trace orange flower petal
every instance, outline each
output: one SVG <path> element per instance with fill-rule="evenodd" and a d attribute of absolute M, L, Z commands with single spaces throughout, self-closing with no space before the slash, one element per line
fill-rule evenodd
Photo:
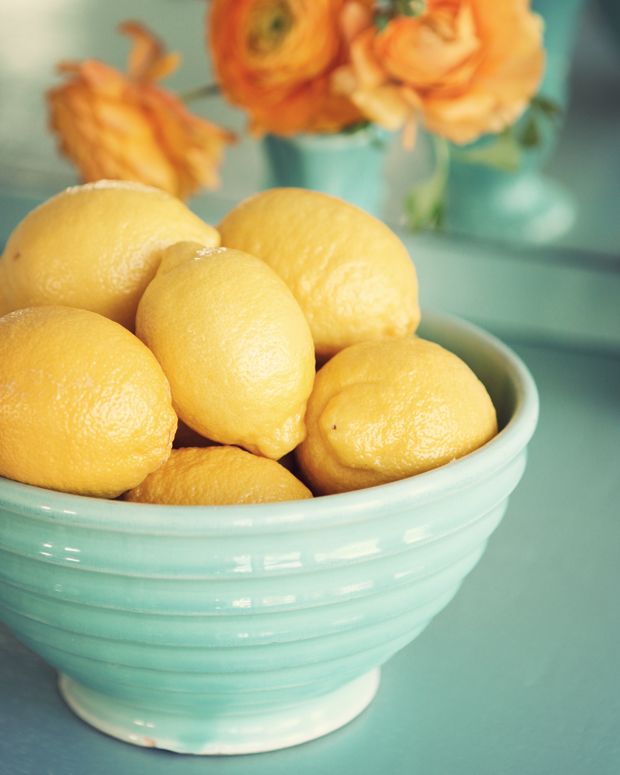
<path fill-rule="evenodd" d="M 159 39 L 155 36 L 141 23 L 133 21 L 126 21 L 119 25 L 118 31 L 132 38 L 133 44 L 128 59 L 128 75 L 132 80 L 141 81 L 156 81 L 165 78 L 177 69 L 180 64 L 181 58 L 178 53 L 166 53 L 163 45 Z"/>
<path fill-rule="evenodd" d="M 465 80 L 471 71 L 472 58 L 476 56 L 480 46 L 470 8 L 463 3 L 455 14 L 440 10 L 433 14 L 428 13 L 417 17 L 396 17 L 376 38 L 375 50 L 377 58 L 392 77 L 420 89 L 436 85 L 445 80 L 451 82 Z"/>
<path fill-rule="evenodd" d="M 372 89 L 356 91 L 352 96 L 354 102 L 364 115 L 372 121 L 389 130 L 394 131 L 400 129 L 412 115 L 411 107 L 403 97 L 398 86 L 384 85 Z"/>
<path fill-rule="evenodd" d="M 351 0 L 344 4 L 340 17 L 340 24 L 345 40 L 350 44 L 365 30 L 372 26 L 373 22 L 373 9 L 372 4 L 363 3 L 356 0 Z"/>
<path fill-rule="evenodd" d="M 336 88 L 349 91 L 352 99 L 372 120 L 397 123 L 397 113 L 389 112 L 388 86 L 400 86 L 403 99 L 419 109 L 426 125 L 431 131 L 458 143 L 468 143 L 489 132 L 498 132 L 515 121 L 536 91 L 542 77 L 544 62 L 541 19 L 531 11 L 527 0 L 429 0 L 425 12 L 416 17 L 395 17 L 382 32 L 363 31 L 351 44 L 351 63 L 355 78 L 346 69 L 335 83 Z"/>
<path fill-rule="evenodd" d="M 136 42 L 130 58 L 130 77 L 97 60 L 61 63 L 60 70 L 67 78 L 66 82 L 48 92 L 50 126 L 58 137 L 60 151 L 73 161 L 85 182 L 105 178 L 135 180 L 159 187 L 184 199 L 203 187 L 212 187 L 218 184 L 218 169 L 226 145 L 235 139 L 233 135 L 208 121 L 190 113 L 176 96 L 158 86 L 155 81 L 170 71 L 177 59 L 174 55 L 168 55 L 154 36 L 140 24 L 128 23 L 122 27 Z"/>
<path fill-rule="evenodd" d="M 347 46 L 340 18 L 346 0 L 234 0 L 212 0 L 207 21 L 209 44 L 215 70 L 222 91 L 229 101 L 248 111 L 252 132 L 259 133 L 267 131 L 282 134 L 310 131 L 337 131 L 363 117 L 349 98 L 331 91 L 331 74 L 346 62 Z M 356 5 L 369 8 L 368 0 L 357 0 Z"/>

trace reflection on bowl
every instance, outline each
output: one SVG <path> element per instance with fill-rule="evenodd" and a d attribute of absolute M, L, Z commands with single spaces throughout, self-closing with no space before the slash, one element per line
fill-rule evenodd
<path fill-rule="evenodd" d="M 363 710 L 377 690 L 380 665 L 419 634 L 454 595 L 464 577 L 477 563 L 524 470 L 527 444 L 536 426 L 538 403 L 533 379 L 515 355 L 497 340 L 463 321 L 427 313 L 420 333 L 459 354 L 485 383 L 497 408 L 501 431 L 490 443 L 459 461 L 413 478 L 360 491 L 296 502 L 222 507 L 170 507 L 83 498 L 0 479 L 0 616 L 20 639 L 59 671 L 61 692 L 77 714 L 101 730 L 132 743 L 184 752 L 212 754 L 266 751 L 303 742 L 342 726 Z"/>

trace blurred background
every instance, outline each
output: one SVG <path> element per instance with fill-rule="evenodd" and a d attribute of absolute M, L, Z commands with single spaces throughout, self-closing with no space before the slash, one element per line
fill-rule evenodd
<path fill-rule="evenodd" d="M 408 191 L 433 168 L 429 139 L 421 136 L 413 152 L 406 152 L 396 139 L 386 160 L 386 184 L 382 215 L 406 240 L 421 277 L 423 304 L 466 316 L 502 334 L 620 352 L 620 221 L 617 204 L 620 187 L 620 4 L 613 0 L 569 1 L 535 0 L 534 7 L 546 17 L 548 68 L 541 92 L 563 105 L 563 119 L 545 139 L 544 149 L 526 161 L 529 170 L 509 177 L 490 171 L 454 166 L 455 199 L 462 206 L 452 212 L 443 233 L 411 233 L 405 223 L 403 204 Z M 58 190 L 77 181 L 73 167 L 59 156 L 48 127 L 43 93 L 59 81 L 54 65 L 62 59 L 97 58 L 124 70 L 130 42 L 115 31 L 120 20 L 137 19 L 151 27 L 172 50 L 183 52 L 183 65 L 165 84 L 182 93 L 212 81 L 205 43 L 205 3 L 200 0 L 132 0 L 103 3 L 92 0 L 2 0 L 0 14 L 0 243 L 29 209 Z M 228 150 L 223 167 L 221 188 L 191 200 L 191 207 L 213 223 L 237 201 L 266 184 L 266 171 L 260 144 L 242 134 L 240 142 Z M 216 96 L 194 102 L 191 109 L 242 133 L 246 116 Z"/>

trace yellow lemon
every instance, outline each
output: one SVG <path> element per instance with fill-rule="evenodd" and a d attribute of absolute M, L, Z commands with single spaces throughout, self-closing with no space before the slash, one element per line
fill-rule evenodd
<path fill-rule="evenodd" d="M 411 476 L 445 464 L 478 448 L 497 433 L 495 410 L 485 387 L 467 365 L 455 355 L 436 344 L 419 338 L 356 344 L 338 353 L 318 373 L 307 411 L 307 438 L 296 451 L 300 467 L 316 493 L 326 494 L 363 488 Z"/>
<path fill-rule="evenodd" d="M 311 335 L 302 311 L 284 282 L 261 260 L 240 251 L 221 248 L 211 249 L 182 242 L 166 251 L 160 269 L 142 297 L 136 317 L 137 333 L 155 354 L 170 382 L 175 410 L 185 423 L 204 437 L 225 444 L 237 445 L 268 457 L 279 458 L 294 448 L 305 435 L 304 416 L 307 399 L 312 389 L 315 362 Z"/>
<path fill-rule="evenodd" d="M 358 208 L 326 194 L 308 190 L 283 188 L 265 191 L 242 202 L 229 213 L 218 226 L 223 245 L 244 250 L 264 260 L 282 277 L 292 291 L 308 319 L 319 358 L 323 359 L 356 342 L 410 335 L 416 329 L 420 316 L 417 295 L 417 281 L 414 266 L 403 243 L 386 225 Z"/>
<path fill-rule="evenodd" d="M 140 340 L 120 325 L 92 312 L 67 307 L 49 306 L 22 309 L 0 318 L 0 475 L 29 484 L 68 492 L 105 497 L 115 497 L 140 482 L 169 457 L 177 422 L 172 406 L 169 385 L 156 359 Z"/>
<path fill-rule="evenodd" d="M 56 195 L 29 213 L 14 230 L 0 259 L 0 285 L 3 289 L 0 313 L 29 306 L 62 305 L 93 310 L 133 330 L 135 311 L 141 294 L 156 271 L 162 250 L 173 243 L 183 240 L 196 240 L 211 246 L 219 244 L 219 234 L 195 215 L 178 199 L 158 189 L 127 181 L 99 181 L 95 183 L 70 188 Z"/>
<path fill-rule="evenodd" d="M 166 463 L 150 475 L 138 486 L 127 493 L 126 500 L 150 503 L 185 505 L 215 505 L 285 501 L 312 497 L 311 492 L 283 466 L 274 460 L 254 455 L 237 447 L 227 446 L 215 446 L 206 448 L 187 448 L 174 450 Z"/>

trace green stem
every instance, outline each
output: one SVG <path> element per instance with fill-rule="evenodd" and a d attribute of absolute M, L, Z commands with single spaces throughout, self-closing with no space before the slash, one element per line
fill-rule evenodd
<path fill-rule="evenodd" d="M 426 12 L 427 8 L 426 0 L 401 0 L 400 4 L 400 12 L 403 14 L 416 17 L 422 15 Z"/>
<path fill-rule="evenodd" d="M 207 97 L 218 95 L 220 91 L 218 84 L 208 84 L 180 94 L 180 99 L 185 102 L 190 102 Z"/>
<path fill-rule="evenodd" d="M 433 139 L 435 158 L 436 163 L 435 176 L 441 179 L 442 187 L 442 192 L 445 187 L 449 171 L 451 152 L 449 142 L 444 138 L 433 134 Z"/>
<path fill-rule="evenodd" d="M 457 148 L 453 151 L 453 158 L 461 163 L 487 166 L 507 172 L 514 172 L 518 170 L 521 162 L 521 148 L 515 133 L 514 126 L 511 126 L 487 141 L 481 146 Z"/>
<path fill-rule="evenodd" d="M 435 167 L 431 176 L 413 188 L 409 193 L 404 203 L 409 225 L 412 230 L 437 229 L 442 225 L 445 192 L 450 168 L 450 148 L 448 142 L 444 138 L 432 135 Z"/>

